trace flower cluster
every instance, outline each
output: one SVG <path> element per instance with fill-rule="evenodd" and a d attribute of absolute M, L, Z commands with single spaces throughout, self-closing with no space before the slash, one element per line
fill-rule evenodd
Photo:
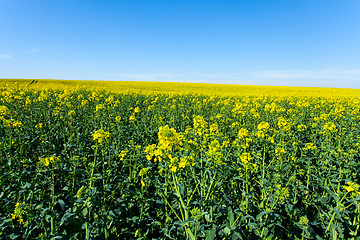
<path fill-rule="evenodd" d="M 39 158 L 39 161 L 45 165 L 45 166 L 49 166 L 51 164 L 55 164 L 55 163 L 60 161 L 60 157 L 54 156 L 50 156 L 52 157 Z"/>
<path fill-rule="evenodd" d="M 110 133 L 101 129 L 97 130 L 96 130 L 93 135 L 93 140 L 100 144 L 101 144 L 107 139 L 110 137 Z"/>

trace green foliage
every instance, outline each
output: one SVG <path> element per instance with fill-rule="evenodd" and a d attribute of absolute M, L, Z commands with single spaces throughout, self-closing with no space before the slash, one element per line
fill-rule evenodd
<path fill-rule="evenodd" d="M 359 98 L 269 97 L 209 97 L 197 95 L 150 95 L 129 93 L 115 94 L 110 92 L 79 89 L 73 91 L 2 88 L 0 101 L 0 239 L 253 239 L 358 239 L 360 235 L 360 209 L 359 163 L 360 135 Z"/>

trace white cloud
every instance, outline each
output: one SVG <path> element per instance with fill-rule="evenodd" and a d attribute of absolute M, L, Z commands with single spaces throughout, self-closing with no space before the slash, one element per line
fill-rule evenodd
<path fill-rule="evenodd" d="M 111 77 L 111 80 L 126 81 L 148 81 L 171 82 L 205 83 L 222 84 L 258 85 L 275 86 L 291 86 L 314 87 L 337 87 L 360 88 L 360 70 L 356 69 L 350 70 L 322 69 L 324 70 L 312 71 L 308 70 L 304 71 L 299 70 L 289 71 L 264 71 L 237 73 L 183 73 L 179 74 L 167 73 L 124 74 L 118 74 Z"/>
<path fill-rule="evenodd" d="M 8 54 L 0 54 L 0 59 L 13 59 L 12 55 Z"/>
<path fill-rule="evenodd" d="M 35 48 L 31 48 L 26 51 L 28 53 L 34 53 L 39 51 L 39 49 Z"/>
<path fill-rule="evenodd" d="M 252 73 L 256 78 L 265 79 L 309 79 L 307 80 L 316 79 L 333 79 L 356 80 L 360 80 L 360 69 L 345 70 L 333 69 L 324 69 L 315 71 L 313 70 L 291 70 L 269 71 L 257 71 Z"/>

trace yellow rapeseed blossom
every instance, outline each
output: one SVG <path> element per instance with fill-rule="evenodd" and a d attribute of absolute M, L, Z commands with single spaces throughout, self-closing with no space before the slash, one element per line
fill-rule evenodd
<path fill-rule="evenodd" d="M 181 158 L 179 164 L 179 168 L 185 168 L 186 165 L 188 161 L 186 158 Z"/>
<path fill-rule="evenodd" d="M 129 151 L 123 150 L 119 153 L 120 161 L 123 161 L 126 156 L 128 152 Z"/>
<path fill-rule="evenodd" d="M 252 159 L 251 154 L 246 152 L 244 152 L 240 157 L 240 159 L 245 165 L 249 163 Z"/>
<path fill-rule="evenodd" d="M 24 124 L 20 121 L 16 121 L 18 120 L 12 122 L 12 127 L 16 128 L 17 127 L 22 127 L 23 125 Z"/>
<path fill-rule="evenodd" d="M 96 110 L 94 111 L 98 112 L 106 109 L 106 108 L 103 104 L 99 104 L 96 106 Z"/>
<path fill-rule="evenodd" d="M 334 132 L 338 131 L 336 126 L 333 122 L 329 122 L 325 124 L 323 128 L 325 131 L 326 132 Z"/>
<path fill-rule="evenodd" d="M 307 217 L 305 216 L 301 216 L 299 222 L 300 225 L 304 226 L 308 226 L 309 221 Z"/>
<path fill-rule="evenodd" d="M 277 123 L 279 128 L 284 130 L 285 131 L 291 130 L 290 129 L 291 127 L 286 119 L 282 117 L 280 117 L 278 121 L 278 123 Z"/>
<path fill-rule="evenodd" d="M 344 189 L 349 193 L 354 193 L 356 195 L 360 195 L 360 185 L 349 181 L 345 183 L 348 185 L 343 187 L 345 188 Z"/>
<path fill-rule="evenodd" d="M 240 139 L 250 136 L 249 135 L 249 131 L 247 129 L 243 128 L 241 128 L 238 133 L 239 140 Z"/>
<path fill-rule="evenodd" d="M 257 129 L 260 131 L 264 131 L 265 132 L 269 130 L 270 128 L 270 123 L 266 122 L 262 122 L 258 125 Z"/>
<path fill-rule="evenodd" d="M 306 143 L 303 149 L 304 150 L 316 150 L 316 146 L 312 143 Z"/>
<path fill-rule="evenodd" d="M 100 144 L 104 142 L 104 140 L 108 139 L 110 137 L 110 133 L 105 131 L 101 129 L 100 129 L 96 131 L 95 131 L 93 135 L 93 140 Z"/>
<path fill-rule="evenodd" d="M 218 134 L 219 132 L 219 127 L 217 123 L 213 123 L 215 124 L 211 124 L 209 130 L 210 130 L 210 134 Z"/>
<path fill-rule="evenodd" d="M 177 166 L 173 165 L 169 165 L 169 167 L 172 172 L 176 172 L 177 170 Z"/>
<path fill-rule="evenodd" d="M 275 150 L 275 155 L 280 158 L 282 158 L 282 157 L 285 153 L 285 149 L 282 147 L 277 147 Z"/>
<path fill-rule="evenodd" d="M 266 137 L 267 132 L 270 130 L 270 124 L 267 122 L 261 122 L 257 127 L 258 131 L 255 134 L 256 137 L 260 137 L 262 138 Z"/>
<path fill-rule="evenodd" d="M 159 127 L 158 138 L 159 141 L 158 146 L 161 149 L 165 151 L 170 151 L 174 148 L 179 147 L 177 146 L 182 146 L 182 137 L 179 133 L 178 134 L 174 128 L 171 128 L 167 125 L 163 127 Z"/>
<path fill-rule="evenodd" d="M 289 190 L 288 189 L 288 188 L 280 186 L 282 185 L 280 184 L 276 185 L 277 188 L 276 193 L 278 195 L 280 202 L 281 202 L 286 199 L 289 198 L 290 194 Z"/>
<path fill-rule="evenodd" d="M 50 166 L 48 165 L 53 164 L 60 161 L 60 157 L 54 156 L 50 156 L 52 157 L 39 158 L 39 161 L 45 165 L 46 166 Z"/>
<path fill-rule="evenodd" d="M 139 173 L 140 176 L 143 176 L 148 174 L 149 169 L 147 168 L 142 168 Z"/>
<path fill-rule="evenodd" d="M 12 219 L 16 220 L 20 223 L 26 225 L 27 223 L 28 222 L 24 222 L 24 217 L 26 216 L 24 216 L 27 212 L 25 211 L 25 207 L 26 208 L 24 203 L 19 203 L 18 201 L 15 205 L 14 213 L 11 215 Z"/>
<path fill-rule="evenodd" d="M 2 105 L 1 107 L 0 105 L 0 116 L 5 116 L 9 114 L 10 112 L 8 108 L 6 106 Z"/>
<path fill-rule="evenodd" d="M 204 119 L 203 117 L 199 116 L 195 116 L 193 119 L 194 125 L 194 129 L 196 129 L 196 134 L 200 136 L 202 136 L 204 133 L 205 129 L 206 129 L 208 124 Z"/>
<path fill-rule="evenodd" d="M 120 123 L 120 122 L 122 118 L 120 116 L 116 116 L 115 119 L 116 122 Z"/>
<path fill-rule="evenodd" d="M 306 131 L 307 130 L 307 126 L 303 124 L 301 124 L 297 126 L 297 130 L 301 132 Z"/>
<path fill-rule="evenodd" d="M 73 117 L 71 116 L 75 116 L 75 114 L 76 114 L 74 110 L 72 110 L 68 112 L 68 116 Z"/>

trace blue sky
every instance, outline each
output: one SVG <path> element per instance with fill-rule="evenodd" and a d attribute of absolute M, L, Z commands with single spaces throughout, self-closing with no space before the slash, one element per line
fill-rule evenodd
<path fill-rule="evenodd" d="M 96 80 L 125 80 L 198 82 L 261 85 L 340 87 L 360 88 L 360 0 L 354 0 L 180 0 L 112 0 L 0 0 L 0 78 L 38 78 Z"/>

